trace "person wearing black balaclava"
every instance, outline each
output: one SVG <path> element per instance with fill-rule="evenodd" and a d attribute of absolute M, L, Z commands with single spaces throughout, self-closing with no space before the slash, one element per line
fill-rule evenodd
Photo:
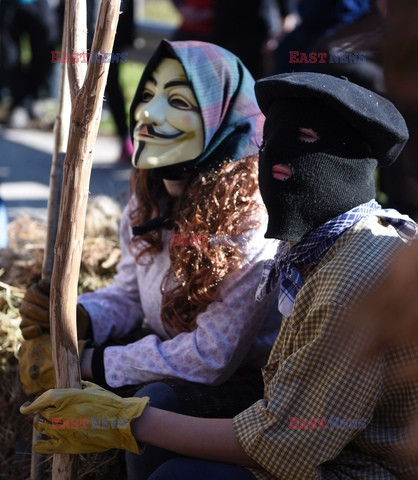
<path fill-rule="evenodd" d="M 374 168 L 394 162 L 409 136 L 402 116 L 389 101 L 346 80 L 315 73 L 296 73 L 270 77 L 256 82 L 257 100 L 266 118 L 259 162 L 260 189 L 269 214 L 267 236 L 281 239 L 275 259 L 267 261 L 258 292 L 261 301 L 276 284 L 280 287 L 278 308 L 283 315 L 283 324 L 263 371 L 264 397 L 231 419 L 204 419 L 174 414 L 148 406 L 131 423 L 131 435 L 141 444 L 162 446 L 183 456 L 164 463 L 148 480 L 197 479 L 216 480 L 353 479 L 418 478 L 418 465 L 401 454 L 409 435 L 406 429 L 410 415 L 418 410 L 418 383 L 388 375 L 418 358 L 418 344 L 405 344 L 373 358 L 357 356 L 368 339 L 361 318 L 355 331 L 344 329 L 346 318 L 365 295 L 385 278 L 390 260 L 418 231 L 418 224 L 395 210 L 382 210 L 374 199 Z M 24 414 L 39 411 L 48 418 L 58 413 L 69 415 L 71 410 L 67 405 L 73 400 L 82 406 L 91 405 L 104 394 L 95 385 L 86 385 L 85 390 L 49 391 L 32 405 L 23 407 Z M 41 453 L 67 453 L 65 441 L 71 436 L 63 430 L 62 439 L 45 441 L 38 446 Z M 118 445 L 109 433 L 107 447 Z"/>
<path fill-rule="evenodd" d="M 259 176 L 263 199 L 270 212 L 267 236 L 298 243 L 305 234 L 334 217 L 374 198 L 375 190 L 373 176 L 378 161 L 372 157 L 369 145 L 363 140 L 358 131 L 354 128 L 342 117 L 335 115 L 331 109 L 317 100 L 300 98 L 277 100 L 269 109 L 260 161 Z"/>

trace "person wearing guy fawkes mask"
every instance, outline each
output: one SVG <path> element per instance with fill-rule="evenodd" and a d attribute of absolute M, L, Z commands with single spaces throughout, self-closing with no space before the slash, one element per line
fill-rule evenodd
<path fill-rule="evenodd" d="M 78 333 L 83 345 L 80 364 L 82 377 L 125 395 L 149 396 L 153 405 L 169 410 L 209 417 L 231 416 L 245 408 L 262 395 L 263 384 L 261 372 L 280 325 L 274 293 L 256 305 L 254 298 L 264 261 L 274 254 L 273 242 L 264 239 L 267 215 L 258 190 L 258 149 L 261 142 L 264 117 L 256 103 L 253 78 L 237 56 L 218 46 L 202 42 L 172 42 L 163 39 L 145 67 L 132 102 L 130 113 L 130 132 L 134 147 L 130 199 L 123 212 L 120 232 L 122 256 L 113 282 L 108 287 L 79 295 L 77 309 Z M 52 363 L 50 359 L 49 316 L 49 286 L 40 281 L 26 292 L 20 309 L 22 334 L 25 339 L 19 355 L 20 374 L 25 393 L 37 394 L 52 386 Z M 172 453 L 147 447 L 145 455 L 127 454 L 127 479 L 144 480 Z M 140 450 L 134 441 L 132 453 Z M 219 238 L 228 240 L 217 244 Z"/>

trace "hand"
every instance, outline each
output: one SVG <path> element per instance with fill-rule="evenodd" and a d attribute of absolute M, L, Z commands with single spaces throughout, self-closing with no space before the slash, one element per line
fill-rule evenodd
<path fill-rule="evenodd" d="M 31 286 L 26 292 L 19 311 L 21 318 L 20 328 L 23 336 L 26 340 L 34 338 L 45 333 L 50 333 L 49 307 L 50 299 L 50 283 L 44 280 L 40 280 L 39 282 Z M 80 339 L 86 339 L 89 335 L 91 328 L 91 323 L 89 313 L 79 304 L 77 304 L 76 316 L 77 324 L 77 337 Z"/>
<path fill-rule="evenodd" d="M 45 333 L 41 335 L 23 342 L 19 352 L 19 372 L 23 390 L 28 395 L 38 395 L 55 386 L 55 378 L 52 357 L 51 339 L 49 334 Z M 79 357 L 82 358 L 84 348 L 86 344 L 86 340 L 79 340 L 78 345 Z"/>
<path fill-rule="evenodd" d="M 37 395 L 49 389 L 54 387 L 55 382 L 53 365 L 52 360 L 52 355 L 50 334 L 44 334 L 23 342 L 19 352 L 19 373 L 24 392 L 28 395 Z"/>
<path fill-rule="evenodd" d="M 301 23 L 301 19 L 298 13 L 290 13 L 284 17 L 282 23 L 282 35 L 284 36 L 289 34 Z"/>
<path fill-rule="evenodd" d="M 122 398 L 90 382 L 82 382 L 82 389 L 59 389 L 49 390 L 43 394 L 32 403 L 28 402 L 21 406 L 20 410 L 22 414 L 32 414 L 38 412 L 45 419 L 35 422 L 35 427 L 39 432 L 50 437 L 45 440 L 39 440 L 34 446 L 34 450 L 41 454 L 63 453 L 68 454 L 83 454 L 104 451 L 115 448 L 123 449 L 139 454 L 139 447 L 131 432 L 130 425 L 131 420 L 141 416 L 149 401 L 149 397 L 137 398 Z"/>
<path fill-rule="evenodd" d="M 20 309 L 21 322 L 20 327 L 22 335 L 25 339 L 30 339 L 42 335 L 42 333 L 49 333 L 50 326 L 49 319 L 49 299 L 50 283 L 43 280 L 40 280 L 39 282 L 31 286 L 26 292 L 22 301 Z"/>

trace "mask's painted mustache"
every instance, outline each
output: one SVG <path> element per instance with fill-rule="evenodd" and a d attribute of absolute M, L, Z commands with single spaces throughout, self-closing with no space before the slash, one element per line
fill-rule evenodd
<path fill-rule="evenodd" d="M 178 137 L 182 135 L 184 132 L 180 131 L 170 134 L 166 134 L 159 132 L 154 129 L 153 125 L 143 124 L 140 125 L 140 126 L 135 129 L 135 134 L 140 135 L 147 135 L 159 138 L 168 139 L 173 139 Z"/>

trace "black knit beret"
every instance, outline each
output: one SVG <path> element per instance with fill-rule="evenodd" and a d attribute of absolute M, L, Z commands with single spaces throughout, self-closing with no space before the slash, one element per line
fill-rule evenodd
<path fill-rule="evenodd" d="M 255 86 L 255 91 L 258 103 L 263 113 L 267 116 L 270 105 L 280 99 L 299 98 L 316 99 L 344 117 L 362 136 L 372 149 L 372 155 L 378 162 L 378 166 L 387 166 L 394 162 L 402 150 L 409 136 L 405 120 L 393 104 L 385 98 L 346 79 L 336 77 L 325 74 L 309 72 L 295 72 L 275 75 L 258 80 Z"/>

